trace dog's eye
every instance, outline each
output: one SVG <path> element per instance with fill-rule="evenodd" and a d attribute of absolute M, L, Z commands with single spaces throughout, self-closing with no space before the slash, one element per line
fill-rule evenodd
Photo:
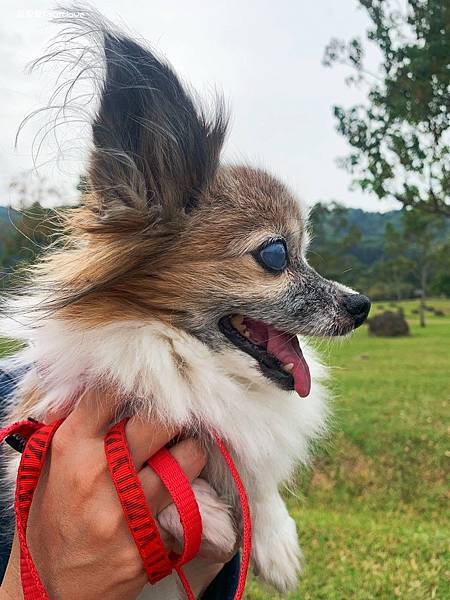
<path fill-rule="evenodd" d="M 280 240 L 269 243 L 258 250 L 258 259 L 261 264 L 270 271 L 275 272 L 281 272 L 287 267 L 287 250 L 284 242 Z"/>

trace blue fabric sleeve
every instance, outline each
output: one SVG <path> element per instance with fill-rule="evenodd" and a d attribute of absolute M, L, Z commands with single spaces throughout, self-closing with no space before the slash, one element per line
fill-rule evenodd
<path fill-rule="evenodd" d="M 207 589 L 202 598 L 202 600 L 233 600 L 237 587 L 239 577 L 240 565 L 240 557 L 237 553 L 232 560 L 224 566 L 224 567 Z"/>
<path fill-rule="evenodd" d="M 5 494 L 0 491 L 0 583 L 3 579 L 4 574 L 9 558 L 12 541 L 12 530 L 11 521 L 13 517 L 12 511 L 7 508 L 4 503 Z M 13 392 L 15 385 L 14 375 L 9 373 L 4 369 L 0 367 L 0 422 L 1 424 L 5 415 L 6 404 L 5 399 Z M 0 476 L 2 475 L 3 467 L 0 454 Z"/>

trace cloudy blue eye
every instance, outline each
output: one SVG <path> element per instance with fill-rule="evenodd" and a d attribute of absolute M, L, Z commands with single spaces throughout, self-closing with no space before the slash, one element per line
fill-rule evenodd
<path fill-rule="evenodd" d="M 287 252 L 285 244 L 283 240 L 277 240 L 263 246 L 258 252 L 257 256 L 260 263 L 268 270 L 274 272 L 281 272 L 287 267 Z"/>

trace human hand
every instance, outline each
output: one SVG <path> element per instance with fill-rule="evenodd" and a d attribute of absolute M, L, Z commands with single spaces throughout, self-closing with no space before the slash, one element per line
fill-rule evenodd
<path fill-rule="evenodd" d="M 33 500 L 28 523 L 27 538 L 31 554 L 49 596 L 55 598 L 86 600 L 105 596 L 110 600 L 134 600 L 147 582 L 141 559 L 124 518 L 109 472 L 104 453 L 103 438 L 110 426 L 113 415 L 106 398 L 102 398 L 98 392 L 91 392 L 84 395 L 77 407 L 57 430 Z M 154 515 L 171 503 L 171 498 L 156 474 L 145 464 L 147 459 L 177 435 L 178 431 L 153 423 L 146 423 L 135 418 L 126 423 L 126 433 L 131 456 L 143 487 L 145 496 Z M 173 446 L 170 450 L 190 481 L 196 480 L 206 463 L 206 456 L 196 440 L 186 439 Z M 4 598 L 22 598 L 19 570 L 19 549 L 16 538 L 4 582 L 0 591 Z M 222 564 L 204 562 L 204 568 L 197 576 L 196 587 L 203 589 L 222 568 Z M 162 535 L 168 549 L 173 546 L 174 540 L 162 531 Z"/>

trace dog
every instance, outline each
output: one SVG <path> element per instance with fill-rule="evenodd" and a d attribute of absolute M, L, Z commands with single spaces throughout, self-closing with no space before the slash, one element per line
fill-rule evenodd
<path fill-rule="evenodd" d="M 224 165 L 220 158 L 229 122 L 223 101 L 217 99 L 214 109 L 205 109 L 164 59 L 90 10 L 65 23 L 66 42 L 88 39 L 82 58 L 99 84 L 98 102 L 92 124 L 92 140 L 86 190 L 81 206 L 67 211 L 64 236 L 33 268 L 27 284 L 7 301 L 2 333 L 25 343 L 14 360 L 27 369 L 10 403 L 9 420 L 31 416 L 40 420 L 68 415 L 84 391 L 103 386 L 109 389 L 118 415 L 157 419 L 201 440 L 209 455 L 208 464 L 200 479 L 193 484 L 204 522 L 204 543 L 228 552 L 239 542 L 240 508 L 232 480 L 209 433 L 217 430 L 233 455 L 248 493 L 253 525 L 252 564 L 260 577 L 283 593 L 295 587 L 302 559 L 295 525 L 279 492 L 280 486 L 291 479 L 298 463 L 308 463 L 311 444 L 326 432 L 328 418 L 326 370 L 305 336 L 339 336 L 348 334 L 365 321 L 371 304 L 365 296 L 320 276 L 306 261 L 309 236 L 306 210 L 288 187 L 268 172 L 246 165 Z M 159 515 L 160 525 L 181 541 L 183 535 L 173 505 Z M 169 577 L 152 588 L 152 598 L 180 598 L 175 578 Z M 17 467 L 17 459 L 10 459 L 11 490 Z M 63 50 L 53 55 L 61 60 Z"/>

